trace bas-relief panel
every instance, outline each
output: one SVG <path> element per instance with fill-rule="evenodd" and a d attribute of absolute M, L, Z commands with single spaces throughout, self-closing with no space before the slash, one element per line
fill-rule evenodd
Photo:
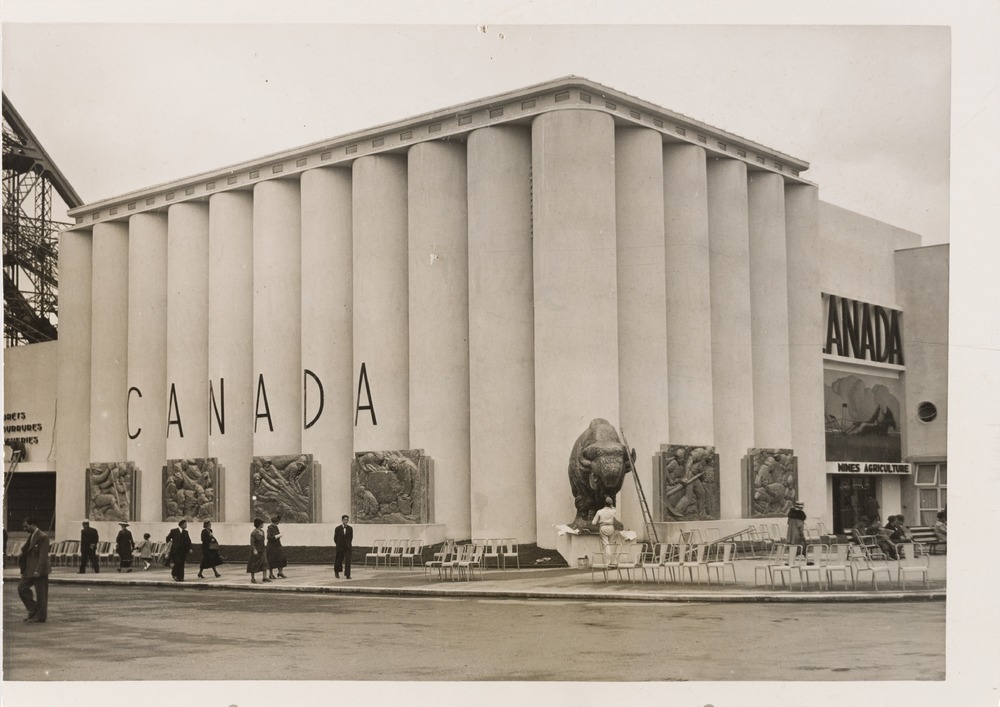
<path fill-rule="evenodd" d="M 250 503 L 251 517 L 267 520 L 273 515 L 280 514 L 284 523 L 304 523 L 319 522 L 319 507 L 318 484 L 314 483 L 316 467 L 312 455 L 292 455 L 254 457 L 251 464 Z"/>
<path fill-rule="evenodd" d="M 114 462 L 98 463 L 92 462 L 86 472 L 86 487 L 85 500 L 88 519 L 96 521 L 135 521 L 135 502 L 137 491 L 139 471 L 132 462 Z"/>
<path fill-rule="evenodd" d="M 430 489 L 433 463 L 431 459 L 423 455 L 423 450 L 395 450 L 389 451 L 357 452 L 351 468 L 352 516 L 357 523 L 402 524 L 424 524 L 432 522 L 430 498 Z"/>
<path fill-rule="evenodd" d="M 220 516 L 221 500 L 221 472 L 216 458 L 169 459 L 163 471 L 163 488 L 162 501 L 163 521 L 196 520 L 204 521 L 209 520 L 216 521 L 223 520 Z"/>
<path fill-rule="evenodd" d="M 718 520 L 720 516 L 719 458 L 714 446 L 662 445 L 656 460 L 659 520 L 666 521 L 687 521 Z"/>
<path fill-rule="evenodd" d="M 744 488 L 744 518 L 784 517 L 798 496 L 798 482 L 797 459 L 791 449 L 754 448 L 749 450 L 744 460 L 745 479 Z"/>

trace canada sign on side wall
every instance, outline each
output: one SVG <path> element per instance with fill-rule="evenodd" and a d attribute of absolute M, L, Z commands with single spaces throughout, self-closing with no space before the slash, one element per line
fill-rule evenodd
<path fill-rule="evenodd" d="M 850 358 L 904 366 L 901 332 L 901 312 L 881 306 L 824 293 L 823 297 L 827 300 L 827 320 L 826 335 L 823 353 Z"/>

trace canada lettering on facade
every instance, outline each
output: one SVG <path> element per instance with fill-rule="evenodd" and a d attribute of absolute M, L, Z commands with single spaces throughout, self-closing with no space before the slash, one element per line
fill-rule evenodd
<path fill-rule="evenodd" d="M 321 417 L 325 408 L 325 393 L 321 378 L 311 370 L 303 369 L 303 429 L 310 429 Z M 216 381 L 209 381 L 209 434 L 226 435 L 225 379 L 220 377 L 216 388 Z M 357 427 L 361 411 L 369 411 L 372 426 L 377 426 L 375 407 L 366 366 L 362 361 L 358 381 L 358 391 L 355 403 L 355 425 Z M 255 433 L 262 419 L 266 421 L 269 431 L 274 432 L 274 424 L 267 395 L 266 379 L 259 373 L 256 386 L 256 400 L 253 424 Z M 172 431 L 180 438 L 184 437 L 182 406 L 175 384 L 171 383 L 169 388 L 166 436 L 170 438 Z M 141 426 L 133 430 L 131 420 L 132 404 L 143 397 L 141 389 L 132 385 L 127 391 L 126 418 L 128 438 L 135 440 L 142 432 Z M 314 398 L 309 397 L 312 390 Z M 310 405 L 311 398 L 315 402 Z"/>
<path fill-rule="evenodd" d="M 823 353 L 897 365 L 904 365 L 899 311 L 868 303 L 827 294 L 827 331 Z"/>

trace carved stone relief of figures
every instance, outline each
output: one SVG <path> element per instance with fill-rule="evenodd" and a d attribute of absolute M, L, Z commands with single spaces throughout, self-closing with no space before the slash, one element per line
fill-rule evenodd
<path fill-rule="evenodd" d="M 798 486 L 797 459 L 791 449 L 754 448 L 749 450 L 744 460 L 744 516 L 749 518 L 784 517 L 797 497 Z"/>
<path fill-rule="evenodd" d="M 352 464 L 352 517 L 357 523 L 420 524 L 432 522 L 432 511 L 430 501 L 430 488 L 433 464 L 431 459 L 423 455 L 423 450 L 399 450 L 395 451 L 374 451 L 357 453 Z"/>
<path fill-rule="evenodd" d="M 655 458 L 654 495 L 659 513 L 659 521 L 689 521 L 716 520 L 720 518 L 719 459 L 714 446 L 663 445 Z"/>
<path fill-rule="evenodd" d="M 319 507 L 318 484 L 314 483 L 316 471 L 312 455 L 290 455 L 253 457 L 250 471 L 250 506 L 251 518 L 267 519 L 279 513 L 285 523 L 310 523 L 319 521 Z"/>
<path fill-rule="evenodd" d="M 98 521 L 131 521 L 136 519 L 135 506 L 139 473 L 133 462 L 111 462 L 107 463 L 92 463 L 86 472 L 86 490 L 85 499 L 88 519 Z"/>
<path fill-rule="evenodd" d="M 216 458 L 169 459 L 163 471 L 163 521 L 196 520 L 223 520 L 220 516 L 221 500 L 220 496 L 221 472 Z"/>

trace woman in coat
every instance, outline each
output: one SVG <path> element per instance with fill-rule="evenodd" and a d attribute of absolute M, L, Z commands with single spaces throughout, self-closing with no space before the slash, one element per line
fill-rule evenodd
<path fill-rule="evenodd" d="M 247 565 L 246 572 L 251 573 L 251 583 L 257 583 L 254 575 L 258 572 L 262 573 L 262 581 L 266 583 L 271 581 L 267 576 L 268 570 L 265 542 L 265 534 L 262 529 L 263 523 L 263 519 L 257 518 L 253 520 L 254 528 L 250 535 L 250 541 L 251 553 Z"/>
<path fill-rule="evenodd" d="M 133 554 L 135 546 L 132 534 L 128 529 L 129 524 L 124 521 L 120 523 L 121 529 L 116 538 L 116 551 L 120 559 L 119 569 L 116 571 L 121 572 L 124 568 L 126 572 L 132 572 Z"/>
<path fill-rule="evenodd" d="M 269 571 L 269 579 L 275 579 L 274 570 L 277 569 L 277 578 L 286 578 L 282 570 L 287 564 L 281 541 L 282 536 L 278 524 L 281 519 L 281 515 L 276 515 L 271 518 L 271 523 L 267 529 L 267 560 Z"/>
<path fill-rule="evenodd" d="M 203 573 L 204 569 L 212 569 L 216 578 L 221 576 L 215 568 L 223 563 L 219 553 L 219 544 L 214 535 L 211 521 L 204 521 L 201 535 L 202 551 L 202 557 L 198 574 L 198 578 L 204 578 Z"/>

